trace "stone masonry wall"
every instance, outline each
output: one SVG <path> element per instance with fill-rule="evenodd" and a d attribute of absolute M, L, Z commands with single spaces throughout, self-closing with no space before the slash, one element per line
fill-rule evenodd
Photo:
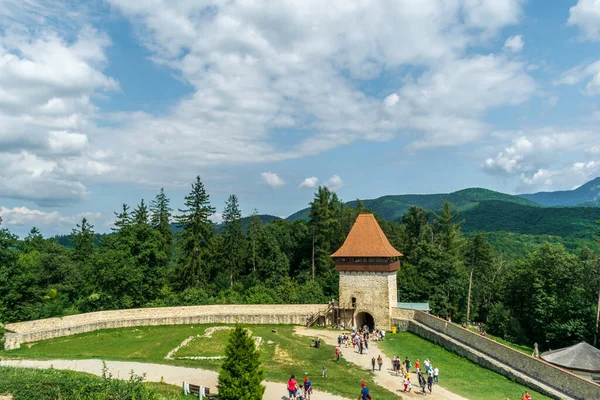
<path fill-rule="evenodd" d="M 468 348 L 476 350 L 549 387 L 566 394 L 576 399 L 600 399 L 600 385 L 582 378 L 565 370 L 556 367 L 540 359 L 535 358 L 465 329 L 455 324 L 448 323 L 444 320 L 426 313 L 417 311 L 414 315 L 414 320 L 459 342 L 466 345 L 466 347 L 458 346 L 451 344 L 429 331 L 420 328 L 415 324 L 408 324 L 408 330 L 444 346 L 478 363 L 503 374 L 507 375 L 505 370 L 492 363 L 482 362 L 481 357 L 473 356 L 473 352 L 469 353 Z M 513 380 L 516 376 L 510 376 Z"/>
<path fill-rule="evenodd" d="M 9 324 L 6 326 L 5 349 L 9 350 L 19 348 L 21 344 L 36 341 L 71 335 L 103 329 L 139 326 L 164 325 L 222 323 L 269 324 L 290 324 L 305 325 L 307 314 L 317 314 L 326 309 L 327 305 L 211 305 L 205 306 L 150 308 L 104 311 L 68 316 L 60 318 L 53 318 Z"/>
<path fill-rule="evenodd" d="M 393 294 L 390 293 L 391 283 L 393 277 L 393 285 L 395 288 L 396 276 L 396 272 L 373 272 L 351 271 L 340 271 L 339 288 L 339 301 L 342 306 L 351 305 L 352 297 L 356 298 L 356 303 L 357 307 L 355 315 L 361 312 L 367 312 L 371 314 L 375 320 L 375 324 L 383 328 L 389 329 L 391 322 L 391 308 L 390 299 L 393 295 L 396 298 L 395 289 Z"/>

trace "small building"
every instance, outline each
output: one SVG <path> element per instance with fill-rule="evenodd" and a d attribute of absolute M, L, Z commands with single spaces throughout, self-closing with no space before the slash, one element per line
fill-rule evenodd
<path fill-rule="evenodd" d="M 584 341 L 575 345 L 561 349 L 548 351 L 541 354 L 541 358 L 547 362 L 569 371 L 585 379 L 591 380 L 595 382 L 600 382 L 600 350 Z"/>
<path fill-rule="evenodd" d="M 373 214 L 360 214 L 357 218 L 342 246 L 330 256 L 336 261 L 336 269 L 339 273 L 339 302 L 341 307 L 352 310 L 353 326 L 359 326 L 368 325 L 371 329 L 378 326 L 382 329 L 390 329 L 392 309 L 398 307 L 396 273 L 400 267 L 399 257 L 403 255 L 391 245 L 375 218 Z"/>

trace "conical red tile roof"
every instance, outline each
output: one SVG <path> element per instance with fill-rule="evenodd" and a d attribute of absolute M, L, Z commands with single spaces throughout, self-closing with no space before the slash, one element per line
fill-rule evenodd
<path fill-rule="evenodd" d="M 360 214 L 357 218 L 352 228 L 342 246 L 334 253 L 330 256 L 335 258 L 342 257 L 398 257 L 404 255 L 399 252 L 391 245 L 375 218 L 373 214 Z"/>

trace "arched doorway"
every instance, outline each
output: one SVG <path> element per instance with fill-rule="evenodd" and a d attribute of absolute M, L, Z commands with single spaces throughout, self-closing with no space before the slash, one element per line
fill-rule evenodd
<path fill-rule="evenodd" d="M 373 330 L 375 327 L 375 322 L 373 317 L 370 313 L 366 312 L 358 312 L 355 317 L 355 321 L 357 328 L 362 329 L 364 325 L 368 326 L 369 330 Z"/>

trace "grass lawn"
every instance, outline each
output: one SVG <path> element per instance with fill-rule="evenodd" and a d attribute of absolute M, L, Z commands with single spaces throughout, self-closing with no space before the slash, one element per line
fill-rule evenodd
<path fill-rule="evenodd" d="M 470 399 L 492 400 L 519 399 L 525 391 L 529 391 L 534 400 L 549 399 L 545 396 L 531 390 L 492 371 L 482 367 L 465 358 L 444 349 L 444 348 L 408 332 L 386 335 L 386 339 L 378 345 L 390 358 L 396 355 L 402 358 L 409 356 L 414 367 L 414 360 L 418 359 L 423 363 L 424 358 L 429 358 L 433 365 L 440 370 L 439 377 L 441 385 L 450 391 Z"/>
<path fill-rule="evenodd" d="M 141 327 L 104 330 L 48 340 L 32 344 L 24 344 L 20 349 L 2 352 L 3 357 L 50 359 L 80 359 L 99 358 L 109 360 L 148 362 L 219 370 L 222 360 L 164 360 L 165 356 L 185 339 L 191 336 L 203 335 L 206 329 L 215 326 L 224 326 L 224 324 L 213 325 L 188 325 Z M 310 338 L 293 335 L 294 326 L 285 325 L 274 326 L 254 325 L 246 325 L 254 336 L 262 337 L 261 344 L 263 366 L 266 371 L 266 378 L 271 381 L 286 382 L 291 374 L 295 374 L 299 381 L 306 376 L 311 377 L 316 391 L 321 390 L 355 399 L 361 381 L 367 382 L 375 399 L 388 400 L 397 400 L 398 396 L 373 384 L 372 373 L 343 360 L 338 363 L 334 362 L 334 347 L 324 344 L 318 349 L 309 347 Z M 203 338 L 195 338 L 188 346 L 179 350 L 174 356 L 210 356 L 221 355 L 229 333 L 228 331 L 216 331 L 211 339 Z M 322 366 L 327 366 L 328 378 L 324 379 L 320 378 Z M 271 332 L 272 328 L 276 328 L 277 332 Z"/>
<path fill-rule="evenodd" d="M 515 344 L 505 340 L 499 337 L 491 335 L 488 333 L 486 333 L 486 337 L 490 339 L 498 342 L 502 344 L 524 353 L 528 355 L 530 355 L 533 353 L 533 349 L 530 347 L 522 345 Z M 473 327 L 469 327 L 468 329 L 476 333 L 477 333 L 477 328 Z"/>

